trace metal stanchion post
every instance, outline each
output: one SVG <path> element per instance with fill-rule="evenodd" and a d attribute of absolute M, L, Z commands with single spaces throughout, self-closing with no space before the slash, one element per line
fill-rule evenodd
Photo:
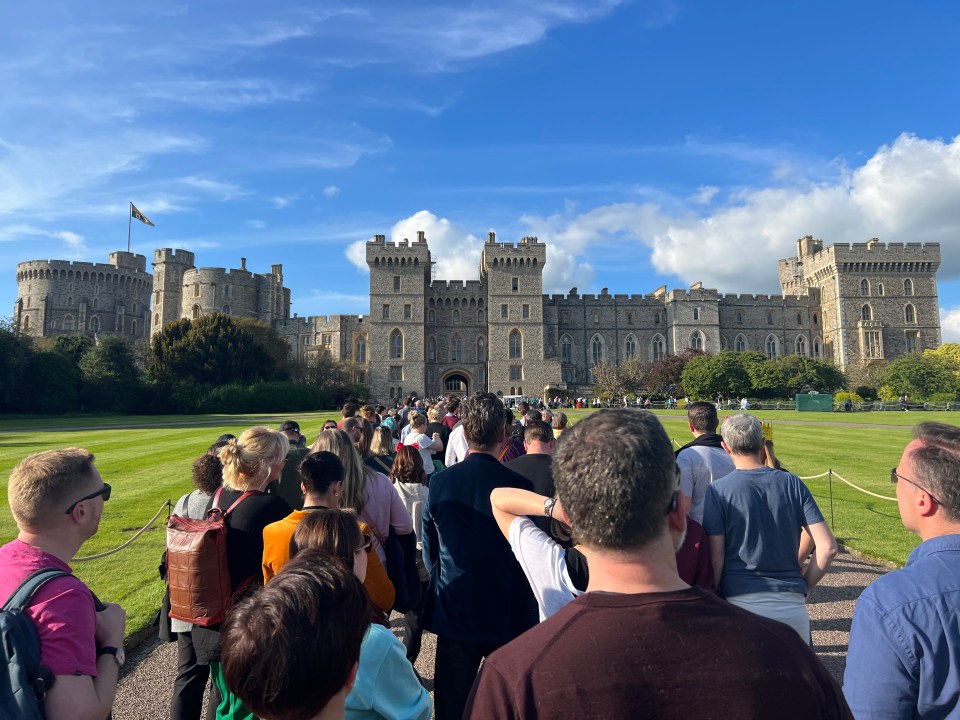
<path fill-rule="evenodd" d="M 831 531 L 835 533 L 835 527 L 834 506 L 833 498 L 832 481 L 832 477 L 833 475 L 832 468 L 828 470 L 830 506 L 831 522 Z"/>

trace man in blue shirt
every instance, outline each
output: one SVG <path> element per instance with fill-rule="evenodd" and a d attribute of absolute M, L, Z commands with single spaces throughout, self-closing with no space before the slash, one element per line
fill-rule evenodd
<path fill-rule="evenodd" d="M 765 466 L 765 449 L 760 421 L 751 415 L 740 413 L 727 418 L 721 429 L 724 449 L 729 453 L 736 469 L 710 485 L 705 495 L 703 527 L 709 538 L 713 566 L 720 596 L 748 611 L 791 625 L 805 641 L 810 642 L 810 625 L 805 603 L 807 593 L 824 575 L 837 552 L 836 542 L 810 492 L 796 475 Z M 816 545 L 811 561 L 803 569 L 798 558 L 801 528 L 807 528 Z"/>
<path fill-rule="evenodd" d="M 911 554 L 904 568 L 881 577 L 864 591 L 857 604 L 852 625 L 843 690 L 857 718 L 956 718 L 960 704 L 960 427 L 926 421 L 916 427 L 914 440 L 908 444 L 897 467 L 891 471 L 903 526 L 924 540 Z"/>

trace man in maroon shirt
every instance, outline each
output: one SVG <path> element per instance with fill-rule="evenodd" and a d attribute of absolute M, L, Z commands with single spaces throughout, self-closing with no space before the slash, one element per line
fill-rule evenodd
<path fill-rule="evenodd" d="M 686 531 L 685 502 L 681 503 L 671 442 L 652 413 L 620 409 L 598 412 L 566 431 L 556 445 L 553 470 L 558 497 L 591 567 L 587 592 L 489 657 L 473 686 L 465 718 L 674 718 L 678 720 L 704 716 L 791 719 L 852 718 L 839 686 L 805 643 L 789 626 L 747 613 L 696 587 L 690 588 L 677 574 L 675 553 Z"/>

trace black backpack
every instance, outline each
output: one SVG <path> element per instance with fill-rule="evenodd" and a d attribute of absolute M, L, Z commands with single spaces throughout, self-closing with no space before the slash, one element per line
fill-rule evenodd
<path fill-rule="evenodd" d="M 50 670 L 40 665 L 40 641 L 34 622 L 24 611 L 35 593 L 48 581 L 60 576 L 70 576 L 68 572 L 54 568 L 46 568 L 34 572 L 20 584 L 0 610 L 0 637 L 2 641 L 2 660 L 7 672 L 0 672 L 0 717 L 11 720 L 40 720 L 44 719 L 43 702 L 47 690 L 52 686 L 54 678 Z"/>

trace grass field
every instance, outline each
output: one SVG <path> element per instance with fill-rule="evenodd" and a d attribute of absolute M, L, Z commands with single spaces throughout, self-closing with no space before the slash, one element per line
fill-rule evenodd
<path fill-rule="evenodd" d="M 7 507 L 5 488 L 10 471 L 26 455 L 47 449 L 80 446 L 95 454 L 102 477 L 115 488 L 105 509 L 99 533 L 80 550 L 79 557 L 103 552 L 124 543 L 169 500 L 174 502 L 191 488 L 191 463 L 223 432 L 238 434 L 256 423 L 278 428 L 283 416 L 155 416 L 36 418 L 5 417 L 0 419 L 0 543 L 15 537 L 17 531 Z M 760 411 L 757 417 L 773 423 L 777 454 L 786 467 L 802 477 L 817 475 L 830 469 L 866 489 L 892 498 L 895 494 L 888 475 L 910 437 L 912 424 L 926 419 L 954 423 L 960 420 L 958 413 L 798 413 L 791 411 Z M 102 599 L 120 603 L 128 612 L 128 633 L 135 633 L 151 623 L 161 602 L 163 586 L 156 572 L 165 538 L 162 519 L 127 549 L 103 559 L 72 564 L 75 571 Z M 842 543 L 866 555 L 901 564 L 919 541 L 901 526 L 896 503 L 867 496 L 833 479 L 833 528 Z M 681 445 L 691 439 L 682 410 L 657 412 L 670 437 Z M 829 478 L 807 481 L 829 523 L 831 515 Z M 305 436 L 311 441 L 332 412 L 297 415 Z M 573 423 L 592 412 L 568 411 Z"/>

